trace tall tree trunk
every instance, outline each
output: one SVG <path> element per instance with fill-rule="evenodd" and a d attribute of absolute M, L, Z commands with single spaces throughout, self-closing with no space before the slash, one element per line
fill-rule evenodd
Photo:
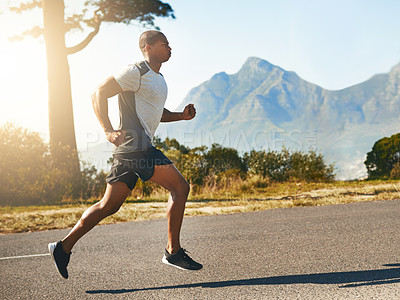
<path fill-rule="evenodd" d="M 73 154 L 63 159 L 71 159 L 75 167 L 75 171 L 79 171 L 79 162 L 77 154 L 77 150 L 74 127 L 71 88 L 70 73 L 65 42 L 64 7 L 64 0 L 43 0 L 44 34 L 47 58 L 48 83 L 49 111 L 49 122 L 50 144 L 52 147 L 61 146 L 68 146 Z"/>

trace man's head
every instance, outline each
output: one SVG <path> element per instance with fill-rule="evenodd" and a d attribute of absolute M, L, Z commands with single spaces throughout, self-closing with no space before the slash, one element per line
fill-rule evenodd
<path fill-rule="evenodd" d="M 166 61 L 170 58 L 171 54 L 171 48 L 169 47 L 169 43 L 167 39 L 163 33 L 159 31 L 154 30 L 150 30 L 142 33 L 139 39 L 139 46 L 145 58 L 155 59 L 161 63 Z"/>

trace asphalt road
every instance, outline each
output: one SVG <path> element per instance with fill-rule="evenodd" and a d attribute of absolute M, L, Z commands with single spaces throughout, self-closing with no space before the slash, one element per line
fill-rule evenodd
<path fill-rule="evenodd" d="M 70 279 L 66 280 L 60 278 L 49 256 L 0 259 L 0 298 L 9 299 L 217 299 L 400 299 L 400 217 L 400 200 L 392 200 L 328 206 L 276 209 L 267 211 L 225 215 L 185 218 L 182 233 L 182 245 L 191 252 L 192 257 L 204 264 L 204 269 L 197 272 L 184 271 L 162 264 L 161 260 L 166 240 L 166 219 L 98 226 L 77 243 L 73 251 L 69 267 Z M 47 243 L 61 239 L 69 230 L 57 230 L 45 232 L 0 235 L 0 258 L 47 253 Z"/>

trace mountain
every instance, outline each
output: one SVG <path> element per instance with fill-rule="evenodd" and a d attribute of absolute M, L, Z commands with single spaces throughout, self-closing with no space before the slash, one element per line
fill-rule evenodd
<path fill-rule="evenodd" d="M 175 110 L 180 112 L 189 103 L 194 103 L 197 113 L 194 120 L 160 124 L 155 134 L 163 138 L 168 137 L 176 139 L 187 146 L 192 147 L 203 145 L 210 147 L 214 142 L 238 149 L 240 153 L 263 149 L 280 150 L 283 144 L 289 149 L 306 151 L 314 149 L 323 154 L 327 163 L 335 162 L 337 179 L 350 179 L 366 177 L 366 169 L 363 163 L 367 154 L 378 139 L 400 132 L 399 110 L 400 106 L 400 64 L 393 67 L 389 73 L 376 75 L 364 82 L 341 90 L 330 91 L 302 79 L 294 72 L 287 71 L 260 58 L 249 57 L 238 72 L 230 75 L 223 72 L 214 75 L 211 79 L 192 89 Z"/>

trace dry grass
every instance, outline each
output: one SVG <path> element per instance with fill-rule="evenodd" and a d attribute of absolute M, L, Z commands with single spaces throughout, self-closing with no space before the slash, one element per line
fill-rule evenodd
<path fill-rule="evenodd" d="M 258 178 L 253 178 L 245 181 L 238 179 L 225 183 L 225 186 L 208 185 L 199 193 L 189 195 L 185 213 L 186 216 L 206 215 L 254 211 L 277 208 L 300 206 L 314 206 L 365 201 L 400 199 L 400 181 L 358 181 L 350 182 L 314 183 L 293 182 L 285 183 L 270 183 Z M 4 207 L 0 208 L 0 233 L 10 233 L 46 230 L 72 227 L 79 219 L 84 210 L 93 203 L 89 201 L 81 204 L 56 206 Z M 128 198 L 126 202 L 117 213 L 103 220 L 100 224 L 105 224 L 165 217 L 168 194 L 165 190 L 158 190 L 150 196 L 140 200 L 137 196 Z"/>

